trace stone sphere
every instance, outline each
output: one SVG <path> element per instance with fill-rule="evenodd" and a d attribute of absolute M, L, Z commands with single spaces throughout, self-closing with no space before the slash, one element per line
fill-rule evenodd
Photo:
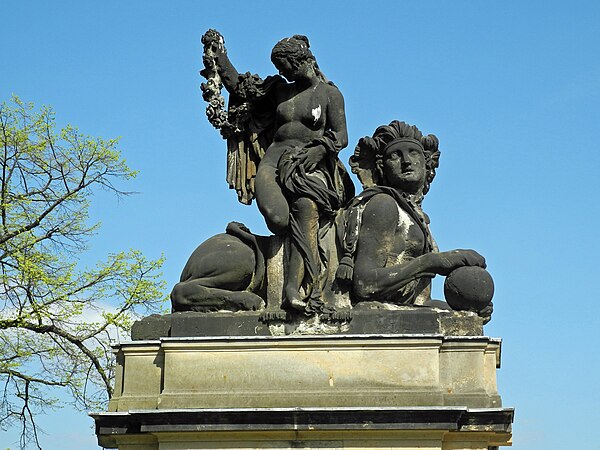
<path fill-rule="evenodd" d="M 454 270 L 447 277 L 444 284 L 444 293 L 447 303 L 455 310 L 459 310 L 479 312 L 489 305 L 492 299 L 494 292 L 494 285 L 491 275 L 483 268 L 476 266 L 465 266 Z"/>

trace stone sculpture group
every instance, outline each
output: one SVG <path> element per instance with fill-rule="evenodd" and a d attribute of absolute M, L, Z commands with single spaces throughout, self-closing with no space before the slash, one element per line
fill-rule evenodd
<path fill-rule="evenodd" d="M 501 354 L 501 340 L 483 336 L 483 324 L 491 318 L 493 286 L 484 258 L 473 250 L 438 251 L 421 204 L 435 178 L 440 156 L 437 136 L 424 134 L 415 126 L 395 120 L 359 140 L 348 165 L 363 186 L 359 195 L 338 154 L 348 143 L 343 96 L 321 72 L 304 36 L 294 36 L 276 43 L 271 58 L 280 75 L 263 79 L 249 73 L 240 74 L 229 61 L 221 34 L 211 29 L 203 37 L 203 91 L 208 119 L 227 141 L 227 181 L 245 205 L 255 201 L 272 235 L 256 235 L 241 223 L 229 222 L 224 233 L 206 239 L 192 254 L 171 294 L 173 314 L 148 316 L 132 324 L 132 341 L 116 344 L 115 390 L 107 412 L 94 414 L 99 444 L 112 448 L 325 449 L 387 448 L 490 449 L 511 444 L 514 409 L 503 408 L 495 377 Z M 444 301 L 431 299 L 431 279 L 437 275 L 445 276 Z M 227 108 L 221 88 L 229 91 Z"/>
<path fill-rule="evenodd" d="M 222 35 L 210 29 L 201 39 L 204 45 L 203 96 L 208 103 L 206 116 L 228 142 L 227 181 L 237 192 L 239 201 L 250 205 L 254 199 L 273 236 L 256 236 L 241 223 L 231 222 L 224 233 L 211 237 L 193 252 L 171 294 L 173 311 L 207 312 L 255 310 L 263 311 L 263 320 L 302 320 L 314 316 L 332 320 L 349 319 L 354 308 L 385 310 L 409 306 L 471 311 L 487 320 L 491 318 L 493 286 L 484 258 L 472 249 L 440 252 L 429 230 L 429 219 L 422 209 L 422 202 L 434 179 L 440 156 L 438 137 L 424 134 L 415 126 L 395 120 L 376 129 L 373 135 L 360 139 L 348 163 L 362 184 L 363 191 L 355 196 L 354 185 L 338 155 L 348 142 L 343 96 L 320 70 L 306 37 L 297 35 L 279 41 L 272 50 L 271 59 L 280 74 L 263 79 L 249 73 L 240 74 L 228 59 Z M 447 276 L 445 291 L 448 303 L 430 299 L 431 279 L 437 275 Z M 221 93 L 222 86 L 229 92 L 228 107 Z M 268 264 L 277 254 L 282 264 Z"/>

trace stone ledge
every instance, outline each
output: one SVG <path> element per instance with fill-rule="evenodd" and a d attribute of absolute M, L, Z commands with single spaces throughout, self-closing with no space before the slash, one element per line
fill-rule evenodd
<path fill-rule="evenodd" d="M 310 439 L 312 434 L 321 439 L 327 436 L 322 433 L 331 432 L 329 436 L 344 439 L 343 432 L 369 436 L 372 431 L 378 432 L 376 436 L 381 437 L 382 432 L 395 432 L 399 431 L 424 432 L 440 431 L 460 433 L 488 433 L 499 441 L 499 436 L 510 437 L 514 414 L 513 408 L 422 407 L 404 408 L 400 407 L 360 408 L 257 408 L 136 410 L 120 413 L 89 413 L 95 421 L 99 444 L 108 447 L 115 445 L 119 438 L 128 435 L 136 435 L 141 438 L 145 435 L 159 435 L 163 433 L 198 433 L 205 434 L 216 432 L 242 433 L 241 440 L 255 432 L 261 432 L 262 439 L 268 440 L 268 433 L 292 432 L 289 439 Z"/>
<path fill-rule="evenodd" d="M 165 315 L 152 315 L 134 323 L 132 330 L 132 340 L 149 340 L 164 337 L 225 336 L 252 336 L 354 334 L 435 334 L 465 336 L 479 336 L 483 334 L 483 320 L 474 313 L 452 311 L 426 307 L 406 307 L 394 310 L 374 309 L 359 309 L 351 310 L 351 316 L 348 320 L 338 321 L 322 321 L 317 318 L 298 320 L 290 322 L 279 321 L 261 322 L 261 312 L 221 312 L 213 313 L 181 312 Z"/>

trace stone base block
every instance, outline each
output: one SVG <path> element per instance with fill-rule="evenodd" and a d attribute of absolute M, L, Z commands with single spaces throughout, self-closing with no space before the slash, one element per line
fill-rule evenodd
<path fill-rule="evenodd" d="M 248 311 L 211 313 L 181 312 L 165 315 L 153 315 L 136 322 L 132 329 L 132 340 L 148 340 L 166 337 L 231 336 L 270 336 L 293 335 L 328 334 L 436 334 L 462 336 L 480 336 L 483 332 L 483 319 L 474 313 L 453 311 L 427 307 L 406 306 L 396 310 L 370 309 L 356 309 L 348 311 L 348 317 L 344 320 L 325 321 L 316 317 L 309 319 L 282 321 L 273 320 L 266 323 L 261 320 L 264 312 L 252 312 Z"/>
<path fill-rule="evenodd" d="M 484 337 L 453 337 L 436 335 L 333 335 L 329 336 L 258 336 L 246 337 L 164 338 L 152 341 L 134 341 L 117 345 L 117 366 L 115 391 L 109 405 L 109 411 L 127 411 L 134 409 L 212 408 L 366 407 L 433 406 L 461 405 L 467 407 L 500 407 L 501 403 L 496 384 L 496 369 L 499 365 L 500 340 Z"/>

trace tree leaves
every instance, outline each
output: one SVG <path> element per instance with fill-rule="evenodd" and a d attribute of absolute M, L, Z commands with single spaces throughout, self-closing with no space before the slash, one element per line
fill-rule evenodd
<path fill-rule="evenodd" d="M 136 173 L 127 166 L 118 149 L 118 140 L 86 136 L 70 125 L 57 131 L 53 111 L 46 106 L 36 111 L 33 105 L 15 97 L 0 106 L 0 382 L 3 387 L 0 411 L 0 429 L 20 423 L 22 431 L 21 446 L 34 442 L 39 446 L 35 415 L 61 405 L 56 396 L 59 389 L 67 389 L 74 405 L 83 409 L 100 408 L 111 395 L 114 363 L 110 346 L 119 336 L 126 336 L 135 318 L 158 310 L 165 299 L 160 271 L 163 259 L 149 260 L 136 250 L 111 255 L 93 268 L 81 270 L 77 262 L 89 239 L 98 230 L 98 224 L 89 224 L 88 211 L 92 194 L 100 188 L 122 196 L 128 194 L 117 187 L 117 183 L 134 177 Z"/>

